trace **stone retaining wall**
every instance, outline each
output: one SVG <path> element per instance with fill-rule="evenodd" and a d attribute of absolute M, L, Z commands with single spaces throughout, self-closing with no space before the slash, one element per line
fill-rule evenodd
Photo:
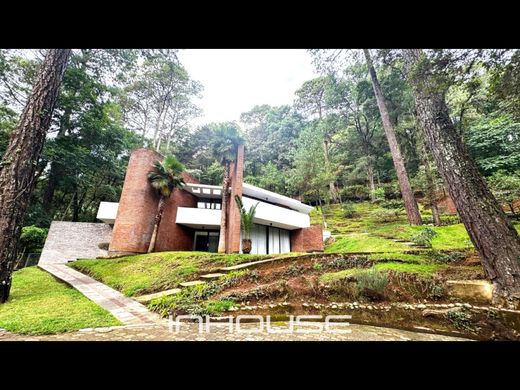
<path fill-rule="evenodd" d="M 107 256 L 107 251 L 99 248 L 98 245 L 104 242 L 110 242 L 112 235 L 112 229 L 109 225 L 102 223 L 68 222 L 60 221 L 52 221 L 49 232 L 38 264 L 47 263 L 63 263 L 80 258 L 94 258 L 98 256 Z"/>

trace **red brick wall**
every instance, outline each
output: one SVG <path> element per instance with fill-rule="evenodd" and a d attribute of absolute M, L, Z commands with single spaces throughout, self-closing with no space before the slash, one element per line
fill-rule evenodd
<path fill-rule="evenodd" d="M 147 178 L 147 174 L 152 168 L 153 162 L 164 158 L 161 154 L 149 149 L 142 148 L 134 151 L 131 156 L 128 165 L 117 215 L 113 230 L 113 234 L 109 249 L 110 253 L 143 253 L 147 251 L 153 230 L 153 225 L 159 199 L 157 193 L 150 185 Z M 193 231 L 186 227 L 175 224 L 177 206 L 190 207 L 196 207 L 197 198 L 186 191 L 177 189 L 172 194 L 166 205 L 157 238 L 156 251 L 177 250 L 193 250 Z M 199 183 L 197 179 L 184 171 L 182 175 L 186 183 Z"/>
<path fill-rule="evenodd" d="M 312 225 L 310 227 L 291 231 L 291 252 L 301 252 L 322 251 L 324 250 L 323 233 L 321 225 Z"/>
<path fill-rule="evenodd" d="M 452 199 L 449 195 L 444 196 L 439 202 L 438 200 L 437 207 L 438 207 L 440 212 L 444 213 L 453 214 L 457 214 L 457 210 L 454 203 Z"/>
<path fill-rule="evenodd" d="M 231 173 L 231 185 L 230 183 L 231 190 L 229 202 L 228 215 L 227 248 L 226 253 L 239 253 L 240 249 L 240 215 L 238 207 L 235 200 L 235 195 L 242 196 L 244 162 L 244 145 L 239 145 L 237 152 L 237 157 L 235 162 L 232 166 Z"/>
<path fill-rule="evenodd" d="M 113 234 L 109 249 L 110 253 L 119 252 L 137 252 L 142 253 L 147 251 L 153 228 L 153 218 L 157 208 L 159 197 L 149 184 L 147 178 L 147 174 L 150 170 L 154 161 L 163 158 L 160 154 L 152 150 L 143 148 L 136 150 L 131 154 L 126 174 L 116 219 L 113 230 Z"/>
<path fill-rule="evenodd" d="M 170 197 L 165 208 L 162 221 L 159 227 L 155 251 L 189 251 L 193 250 L 193 246 L 194 230 L 189 228 L 175 223 L 177 211 L 177 207 L 197 207 L 197 198 L 189 192 L 180 189 L 176 189 Z"/>

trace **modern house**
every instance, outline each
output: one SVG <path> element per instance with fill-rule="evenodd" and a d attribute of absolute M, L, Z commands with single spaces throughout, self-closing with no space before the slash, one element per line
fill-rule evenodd
<path fill-rule="evenodd" d="M 203 184 L 186 172 L 182 174 L 186 184 L 182 189 L 176 189 L 168 200 L 158 232 L 156 247 L 156 251 L 187 251 L 191 250 L 217 252 L 220 232 L 221 212 L 227 212 L 226 253 L 241 253 L 240 213 L 234 199 L 236 195 L 241 196 L 246 210 L 258 203 L 253 227 L 251 231 L 252 249 L 251 254 L 265 254 L 308 251 L 322 251 L 324 247 L 322 230 L 320 225 L 311 226 L 309 214 L 313 208 L 296 200 L 243 182 L 244 156 L 244 148 L 242 144 L 238 149 L 235 162 L 231 164 L 229 203 L 227 210 L 222 210 L 222 187 Z M 151 237 L 159 199 L 158 195 L 148 182 L 147 175 L 155 160 L 162 160 L 163 156 L 156 152 L 148 149 L 138 149 L 133 152 L 130 158 L 121 196 L 119 203 L 101 202 L 96 218 L 114 227 L 109 247 L 109 254 L 146 253 Z"/>

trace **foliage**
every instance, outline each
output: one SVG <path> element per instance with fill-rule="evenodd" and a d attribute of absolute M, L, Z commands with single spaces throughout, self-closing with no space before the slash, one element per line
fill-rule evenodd
<path fill-rule="evenodd" d="M 244 142 L 243 140 L 239 126 L 234 122 L 228 122 L 224 123 L 212 124 L 208 126 L 211 131 L 211 139 L 210 137 L 211 148 L 213 152 L 214 158 L 222 164 L 225 164 L 235 160 L 236 156 L 237 147 Z"/>
<path fill-rule="evenodd" d="M 184 180 L 181 175 L 184 170 L 184 166 L 172 155 L 167 155 L 162 162 L 156 160 L 153 164 L 155 171 L 149 171 L 147 177 L 152 187 L 160 193 L 162 197 L 168 198 L 175 188 L 179 188 L 184 184 Z"/>
<path fill-rule="evenodd" d="M 469 332 L 475 331 L 475 329 L 471 322 L 471 315 L 461 310 L 457 311 L 449 311 L 446 315 L 447 317 L 453 324 L 457 329 L 462 330 L 471 331 Z"/>
<path fill-rule="evenodd" d="M 420 231 L 415 233 L 411 236 L 411 240 L 417 244 L 420 245 L 428 247 L 432 247 L 432 240 L 437 234 L 437 232 L 433 229 L 429 227 L 426 227 Z"/>
<path fill-rule="evenodd" d="M 240 212 L 240 223 L 242 234 L 243 239 L 250 239 L 250 232 L 256 212 L 256 209 L 259 203 L 258 202 L 248 210 L 245 209 L 241 198 L 236 194 L 235 199 Z"/>
<path fill-rule="evenodd" d="M 493 114 L 484 116 L 475 121 L 470 127 L 465 135 L 465 140 L 471 153 L 480 169 L 484 172 L 485 175 L 489 175 L 500 170 L 505 170 L 509 172 L 513 172 L 520 169 L 520 122 L 518 122 L 511 117 L 498 112 Z"/>
<path fill-rule="evenodd" d="M 399 218 L 401 213 L 401 209 L 376 209 L 372 214 L 373 217 L 376 221 L 381 222 L 390 222 L 397 221 Z"/>
<path fill-rule="evenodd" d="M 346 218 L 352 218 L 356 216 L 356 211 L 354 205 L 351 203 L 343 203 L 341 207 L 343 216 Z"/>
<path fill-rule="evenodd" d="M 48 229 L 44 228 L 40 228 L 36 226 L 32 225 L 32 226 L 23 226 L 19 242 L 22 250 L 26 253 L 40 252 L 43 247 L 48 233 Z"/>
<path fill-rule="evenodd" d="M 501 170 L 495 172 L 489 177 L 487 179 L 489 186 L 497 200 L 502 203 L 508 205 L 511 212 L 515 214 L 515 203 L 520 197 L 520 170 L 514 174 L 509 173 L 505 171 Z"/>
<path fill-rule="evenodd" d="M 387 201 L 380 203 L 380 207 L 385 208 L 383 209 L 398 210 L 404 210 L 404 205 L 402 201 L 400 200 L 390 200 L 388 201 Z"/>
<path fill-rule="evenodd" d="M 58 281 L 49 274 L 35 267 L 28 267 L 13 273 L 13 283 L 10 298 L 8 302 L 0 306 L 0 327 L 12 332 L 35 335 L 40 334 L 50 334 L 71 331 L 76 331 L 83 328 L 111 326 L 120 325 L 119 321 L 105 310 L 85 297 L 78 291 Z"/>
<path fill-rule="evenodd" d="M 366 297 L 373 300 L 380 300 L 384 298 L 385 294 L 385 290 L 389 282 L 388 274 L 373 268 L 367 270 L 356 273 L 355 277 L 357 282 L 356 287 L 358 294 Z"/>
<path fill-rule="evenodd" d="M 374 200 L 380 200 L 378 201 L 384 200 L 385 196 L 385 192 L 384 188 L 377 188 L 371 192 L 372 197 L 373 195 Z"/>
<path fill-rule="evenodd" d="M 350 185 L 348 186 L 344 186 L 341 190 L 341 195 L 343 199 L 353 201 L 359 201 L 368 200 L 370 197 L 369 191 L 366 185 Z"/>

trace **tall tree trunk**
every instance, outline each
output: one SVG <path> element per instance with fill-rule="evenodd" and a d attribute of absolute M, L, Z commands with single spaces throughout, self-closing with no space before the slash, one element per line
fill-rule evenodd
<path fill-rule="evenodd" d="M 23 220 L 27 206 L 35 185 L 35 174 L 39 157 L 41 153 L 56 102 L 64 70 L 71 53 L 71 49 L 49 49 L 39 69 L 35 84 L 22 113 L 18 125 L 11 135 L 9 144 L 0 164 L 0 303 L 4 303 L 8 298 L 10 292 L 12 271 L 16 257 L 16 250 Z"/>
<path fill-rule="evenodd" d="M 441 222 L 440 215 L 437 204 L 437 189 L 434 181 L 432 169 L 431 164 L 431 153 L 426 144 L 424 138 L 424 131 L 420 130 L 418 136 L 419 153 L 422 157 L 422 161 L 425 169 L 426 198 L 429 206 L 432 212 L 433 225 L 440 226 Z M 416 117 L 416 125 L 419 130 L 421 126 Z"/>
<path fill-rule="evenodd" d="M 327 222 L 325 214 L 322 203 L 321 198 L 321 196 L 319 192 L 318 193 L 318 201 L 320 208 L 322 216 L 323 224 L 324 228 L 327 229 Z"/>
<path fill-rule="evenodd" d="M 420 49 L 408 49 L 403 51 L 408 80 L 411 87 L 420 122 L 440 173 L 451 197 L 474 245 L 479 254 L 487 276 L 495 286 L 494 303 L 513 307 L 520 307 L 520 238 L 499 204 L 490 191 L 469 154 L 449 115 L 449 111 L 444 98 L 444 91 L 437 81 L 427 74 L 431 71 L 431 64 Z"/>
<path fill-rule="evenodd" d="M 369 185 L 369 190 L 371 202 L 375 202 L 376 198 L 375 197 L 375 190 L 376 190 L 374 178 L 374 170 L 372 165 L 371 163 L 367 165 L 367 174 Z"/>
<path fill-rule="evenodd" d="M 328 140 L 324 139 L 322 144 L 323 146 L 326 169 L 327 173 L 330 174 L 331 170 L 331 166 L 329 157 L 329 153 Z M 329 190 L 331 194 L 334 203 L 336 203 L 338 198 L 336 190 L 334 183 L 334 179 L 329 182 Z"/>
<path fill-rule="evenodd" d="M 440 226 L 441 222 L 437 204 L 436 194 L 437 190 L 434 183 L 433 178 L 432 172 L 429 159 L 425 151 L 425 156 L 424 160 L 426 185 L 427 197 L 429 204 L 429 206 L 432 212 L 433 224 L 436 226 Z"/>
<path fill-rule="evenodd" d="M 422 225 L 422 219 L 410 185 L 406 169 L 401 153 L 394 129 L 391 123 L 384 97 L 375 71 L 369 51 L 367 49 L 363 49 L 370 75 L 372 84 L 376 98 L 386 136 L 388 141 L 393 160 L 394 165 L 399 183 L 404 205 L 406 210 L 409 222 L 413 225 Z"/>
<path fill-rule="evenodd" d="M 147 253 L 152 253 L 155 249 L 157 239 L 158 229 L 160 225 L 166 203 L 164 196 L 161 196 L 158 205 L 156 216 L 155 215 L 154 227 Z"/>
<path fill-rule="evenodd" d="M 72 206 L 73 210 L 72 221 L 74 222 L 78 222 L 79 220 L 79 211 L 80 207 L 79 204 L 78 193 L 77 188 L 74 193 L 73 198 Z"/>
<path fill-rule="evenodd" d="M 229 162 L 226 162 L 224 166 L 224 174 L 222 194 L 221 217 L 220 231 L 218 249 L 218 253 L 225 253 L 226 251 L 227 214 L 228 198 L 229 198 L 228 191 L 229 184 L 230 166 Z"/>

